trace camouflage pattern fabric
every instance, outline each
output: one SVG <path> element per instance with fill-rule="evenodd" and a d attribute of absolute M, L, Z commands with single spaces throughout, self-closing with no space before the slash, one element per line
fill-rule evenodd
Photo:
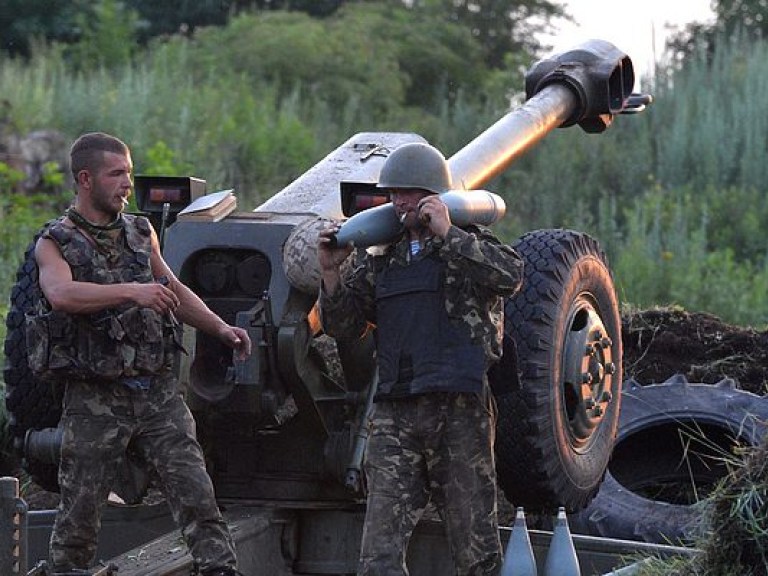
<path fill-rule="evenodd" d="M 484 392 L 479 394 L 459 392 L 434 392 L 391 400 L 377 400 L 366 455 L 365 470 L 369 493 L 359 571 L 362 576 L 406 576 L 405 555 L 409 539 L 428 502 L 433 501 L 445 524 L 458 576 L 497 575 L 500 569 L 502 554 L 498 533 L 496 483 L 493 447 L 495 419 L 487 377 L 483 376 Z M 502 354 L 503 323 L 503 299 L 519 291 L 523 277 L 523 260 L 511 247 L 504 245 L 487 229 L 475 226 L 462 229 L 451 225 L 445 239 L 434 238 L 427 240 L 418 258 L 436 256 L 445 262 L 444 299 L 449 322 L 466 327 L 471 343 L 481 345 L 488 367 L 498 360 Z M 407 266 L 411 260 L 409 241 L 405 237 L 379 254 L 368 253 L 350 275 L 346 275 L 341 289 L 330 295 L 321 287 L 319 300 L 323 327 L 327 334 L 341 340 L 357 338 L 367 330 L 369 324 L 378 324 L 375 279 L 381 270 L 390 266 Z"/>
<path fill-rule="evenodd" d="M 445 239 L 435 238 L 428 240 L 422 252 L 425 257 L 435 252 L 446 262 L 445 293 L 445 305 L 450 318 L 468 326 L 472 340 L 481 343 L 490 364 L 500 357 L 503 332 L 503 297 L 512 295 L 519 290 L 523 276 L 523 261 L 514 249 L 499 242 L 487 229 L 473 226 L 465 230 L 452 225 Z M 374 278 L 379 267 L 397 264 L 404 266 L 409 262 L 410 250 L 408 240 L 404 238 L 380 256 L 369 256 L 345 280 L 343 289 L 330 296 L 321 289 L 320 300 L 322 322 L 325 332 L 338 339 L 355 339 L 365 332 L 368 322 L 376 324 Z"/>
<path fill-rule="evenodd" d="M 124 282 L 152 282 L 153 278 L 149 263 L 151 256 L 151 226 L 146 218 L 125 214 L 121 216 L 125 224 L 121 228 L 110 232 L 114 245 L 113 249 L 117 254 L 117 260 L 111 260 L 109 255 L 93 246 L 90 240 L 77 228 L 70 224 L 62 217 L 46 229 L 43 236 L 52 240 L 58 245 L 64 258 L 71 267 L 73 279 L 101 284 L 112 284 Z"/>
<path fill-rule="evenodd" d="M 174 519 L 179 526 L 192 555 L 202 569 L 236 565 L 234 546 L 227 526 L 218 509 L 211 480 L 206 471 L 203 453 L 196 439 L 194 419 L 177 391 L 175 379 L 170 376 L 155 377 L 147 391 L 134 390 L 117 382 L 69 382 L 64 396 L 62 421 L 63 435 L 59 476 L 61 499 L 51 539 L 51 563 L 57 570 L 86 569 L 94 562 L 102 509 L 107 499 L 118 462 L 130 444 L 157 472 Z"/>
<path fill-rule="evenodd" d="M 45 312 L 40 305 L 35 312 L 25 316 L 25 330 L 29 367 L 37 377 L 47 381 L 59 381 L 66 378 L 79 379 L 95 378 L 116 380 L 121 377 L 155 374 L 172 370 L 181 349 L 182 326 L 169 315 L 163 316 L 148 308 L 132 307 L 120 313 L 106 311 L 98 320 L 85 316 L 77 316 L 54 310 Z"/>
<path fill-rule="evenodd" d="M 422 395 L 407 401 L 398 400 L 378 402 L 375 406 L 367 450 L 365 468 L 368 487 L 368 501 L 358 576 L 402 576 L 408 574 L 405 563 L 407 542 L 431 498 L 444 523 L 458 576 L 498 575 L 503 556 L 498 530 L 496 482 L 493 448 L 495 424 L 495 411 L 491 394 L 434 393 Z"/>
<path fill-rule="evenodd" d="M 168 315 L 162 315 L 149 308 L 126 305 L 91 315 L 72 315 L 51 310 L 45 298 L 41 298 L 35 310 L 26 317 L 26 336 L 30 369 L 39 377 L 47 380 L 104 378 L 115 379 L 124 376 L 155 374 L 172 369 L 181 348 L 181 325 Z M 56 242 L 71 269 L 74 280 L 99 284 L 138 282 L 154 282 L 150 266 L 151 240 L 149 222 L 144 218 L 123 214 L 124 225 L 121 229 L 113 231 L 116 257 L 112 259 L 94 247 L 80 231 L 60 219 L 49 227 L 42 236 Z"/>

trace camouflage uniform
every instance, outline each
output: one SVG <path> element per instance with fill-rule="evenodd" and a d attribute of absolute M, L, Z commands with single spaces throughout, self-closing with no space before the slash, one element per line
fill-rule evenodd
<path fill-rule="evenodd" d="M 522 281 L 522 260 L 512 248 L 502 245 L 485 229 L 471 227 L 465 230 L 452 226 L 444 239 L 431 238 L 416 256 L 411 256 L 408 239 L 403 239 L 381 255 L 369 255 L 332 297 L 321 290 L 321 312 L 325 331 L 339 339 L 358 337 L 370 323 L 375 325 L 380 378 L 365 461 L 368 501 L 358 575 L 394 576 L 408 574 L 405 561 L 409 538 L 431 499 L 443 520 L 458 575 L 498 575 L 503 555 L 498 533 L 494 453 L 495 411 L 486 376 L 487 368 L 500 357 L 503 331 L 503 297 L 516 293 Z"/>
<path fill-rule="evenodd" d="M 200 445 L 197 441 L 194 421 L 177 388 L 171 350 L 178 352 L 178 325 L 146 309 L 127 306 L 90 316 L 57 317 L 52 322 L 43 301 L 37 320 L 29 319 L 28 336 L 41 336 L 44 327 L 57 327 L 42 337 L 45 342 L 29 357 L 35 371 L 53 378 L 58 371 L 67 378 L 61 423 L 63 430 L 59 476 L 61 499 L 51 538 L 51 560 L 56 570 L 86 569 L 94 561 L 101 513 L 112 486 L 118 465 L 129 445 L 156 470 L 174 518 L 201 569 L 236 565 L 235 551 L 229 530 L 219 511 Z M 57 243 L 76 280 L 103 284 L 153 281 L 149 257 L 151 249 L 149 224 L 145 219 L 124 215 L 125 224 L 115 240 L 118 250 L 106 254 L 92 246 L 80 232 L 60 220 L 45 235 Z"/>
<path fill-rule="evenodd" d="M 91 381 L 69 382 L 66 389 L 62 419 L 63 435 L 59 476 L 61 499 L 51 538 L 51 560 L 57 570 L 89 567 L 95 557 L 101 512 L 111 488 L 119 461 L 125 454 L 128 443 L 157 472 L 172 514 L 201 569 L 235 564 L 235 554 L 228 528 L 218 509 L 211 480 L 206 471 L 202 452 L 195 436 L 195 425 L 191 414 L 176 388 L 175 378 L 169 374 L 154 378 L 147 391 L 136 390 L 117 382 Z"/>

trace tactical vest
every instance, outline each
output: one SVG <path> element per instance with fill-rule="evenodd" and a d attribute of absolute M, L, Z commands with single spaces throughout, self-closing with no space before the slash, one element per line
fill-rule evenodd
<path fill-rule="evenodd" d="M 181 346 L 181 326 L 171 315 L 162 315 L 149 308 L 126 305 L 102 311 L 93 315 L 71 314 L 53 310 L 42 295 L 38 304 L 26 317 L 26 337 L 30 369 L 40 378 L 50 380 L 75 379 L 81 380 L 100 379 L 114 380 L 127 377 L 159 374 L 173 369 Z M 52 224 L 42 236 L 55 241 L 71 269 L 73 280 L 105 285 L 132 282 L 146 283 L 154 281 L 150 265 L 151 245 L 151 231 L 149 222 L 144 218 L 124 214 L 125 226 L 122 232 L 125 246 L 116 262 L 110 262 L 79 229 L 65 225 L 63 217 Z"/>
<path fill-rule="evenodd" d="M 377 329 L 376 337 L 379 372 L 379 384 L 376 398 L 394 398 L 432 392 L 480 392 L 483 388 L 486 366 L 485 355 L 481 343 L 472 343 L 469 328 L 460 321 L 451 320 L 446 310 L 444 290 L 445 264 L 435 254 L 415 261 L 405 266 L 391 265 L 377 272 L 375 286 Z"/>

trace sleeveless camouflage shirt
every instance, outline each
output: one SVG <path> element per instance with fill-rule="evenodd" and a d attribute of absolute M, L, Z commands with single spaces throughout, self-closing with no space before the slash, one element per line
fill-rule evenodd
<path fill-rule="evenodd" d="M 101 379 L 114 380 L 127 377 L 159 374 L 173 369 L 181 344 L 181 325 L 172 317 L 160 314 L 149 308 L 126 305 L 91 314 L 71 314 L 53 310 L 42 296 L 39 303 L 26 317 L 26 335 L 30 368 L 38 377 L 49 380 L 76 379 L 80 380 Z M 68 224 L 62 216 L 44 232 L 43 237 L 55 241 L 71 269 L 74 280 L 106 285 L 135 282 L 145 283 L 154 281 L 150 266 L 151 228 L 146 218 L 123 214 L 125 225 L 116 241 L 122 244 L 117 260 L 112 261 L 102 252 L 78 229 Z"/>

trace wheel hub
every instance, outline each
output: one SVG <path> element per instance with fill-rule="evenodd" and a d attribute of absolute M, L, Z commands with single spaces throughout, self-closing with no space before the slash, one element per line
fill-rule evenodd
<path fill-rule="evenodd" d="M 616 367 L 612 359 L 612 351 L 613 343 L 600 317 L 591 306 L 585 305 L 578 309 L 570 325 L 570 329 L 566 337 L 563 389 L 564 408 L 574 442 L 578 446 L 583 446 L 600 423 L 612 399 L 611 383 Z"/>

